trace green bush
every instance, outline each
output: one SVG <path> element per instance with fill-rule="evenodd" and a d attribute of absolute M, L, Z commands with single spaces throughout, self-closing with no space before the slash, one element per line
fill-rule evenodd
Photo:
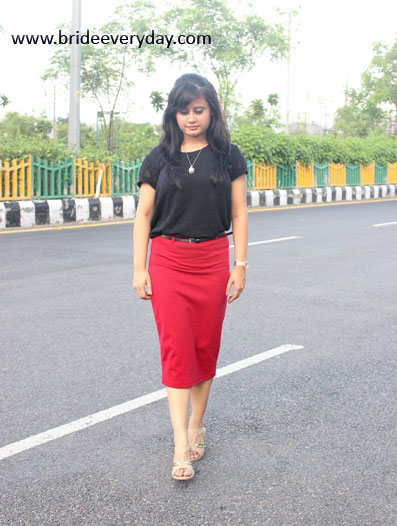
<path fill-rule="evenodd" d="M 297 159 L 307 167 L 311 162 L 360 163 L 366 165 L 374 161 L 381 165 L 397 162 L 397 137 L 373 135 L 364 138 L 350 137 L 343 138 L 334 136 L 316 137 L 305 135 L 290 136 L 283 133 L 277 133 L 260 125 L 245 124 L 231 130 L 231 140 L 238 145 L 246 159 L 251 159 L 271 165 L 281 165 L 291 168 Z M 143 158 L 158 143 L 162 133 L 161 127 L 146 123 L 140 124 L 121 122 L 119 131 L 117 152 L 112 154 L 107 150 L 101 136 L 98 150 L 92 135 L 87 132 L 84 145 L 78 153 L 78 157 L 92 161 L 106 162 L 116 160 L 131 161 Z M 58 162 L 74 154 L 66 146 L 66 138 L 60 134 L 60 138 L 55 141 L 46 137 L 20 135 L 15 137 L 7 136 L 0 137 L 0 160 L 7 161 L 25 159 L 31 154 L 43 160 Z"/>
<path fill-rule="evenodd" d="M 18 160 L 25 159 L 31 155 L 36 156 L 43 160 L 54 161 L 60 161 L 71 155 L 66 146 L 60 142 L 48 138 L 44 138 L 25 136 L 14 137 L 1 137 L 0 142 L 0 160 L 5 161 L 10 161 L 14 159 Z"/>
<path fill-rule="evenodd" d="M 120 121 L 117 143 L 117 150 L 112 153 L 106 149 L 104 138 L 102 133 L 99 134 L 99 146 L 97 150 L 95 140 L 86 143 L 80 150 L 78 156 L 89 161 L 99 161 L 104 162 L 116 160 L 122 160 L 128 162 L 143 158 L 154 146 L 158 144 L 161 134 L 162 133 L 159 126 L 152 125 L 148 123 L 130 123 L 126 121 Z M 116 147 L 116 142 L 114 139 L 114 147 Z"/>
<path fill-rule="evenodd" d="M 397 162 L 397 137 L 391 136 L 380 136 L 375 134 L 364 138 L 350 137 L 343 138 L 332 136 L 319 137 L 304 135 L 290 136 L 267 129 L 257 125 L 245 125 L 231 131 L 232 142 L 238 145 L 246 159 L 252 159 L 271 165 L 283 165 L 290 168 L 295 160 L 299 160 L 303 165 L 308 166 L 313 161 L 319 162 L 350 163 L 360 163 L 367 165 L 373 161 L 381 165 Z"/>

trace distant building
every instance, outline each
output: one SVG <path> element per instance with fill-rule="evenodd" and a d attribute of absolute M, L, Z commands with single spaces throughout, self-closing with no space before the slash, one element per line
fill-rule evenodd
<path fill-rule="evenodd" d="M 397 135 L 397 118 L 394 118 L 390 116 L 391 117 L 386 117 L 384 120 L 384 129 L 387 134 L 392 135 Z"/>
<path fill-rule="evenodd" d="M 309 124 L 304 122 L 294 122 L 288 125 L 288 133 L 291 134 L 305 133 L 312 136 L 322 136 L 326 134 L 328 129 L 318 124 L 314 123 Z"/>
<path fill-rule="evenodd" d="M 307 132 L 309 135 L 318 136 L 323 136 L 325 133 L 326 128 L 320 125 L 314 123 L 307 125 Z"/>

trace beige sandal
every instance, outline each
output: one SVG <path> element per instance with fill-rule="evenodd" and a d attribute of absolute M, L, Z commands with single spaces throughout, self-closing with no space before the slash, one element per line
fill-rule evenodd
<path fill-rule="evenodd" d="M 187 480 L 193 478 L 193 477 L 195 473 L 193 468 L 191 465 L 192 463 L 190 457 L 190 448 L 184 452 L 184 460 L 180 461 L 175 461 L 173 462 L 172 473 L 172 477 L 177 480 Z M 193 472 L 192 473 L 188 475 L 179 476 L 175 475 L 175 473 L 178 469 L 182 469 L 185 468 L 189 469 Z M 175 455 L 176 451 L 174 451 Z"/>
<path fill-rule="evenodd" d="M 204 436 L 204 441 L 206 437 L 206 432 L 205 427 L 200 427 L 198 428 L 192 428 L 194 432 L 190 433 L 189 434 L 193 437 L 192 442 L 191 444 L 189 440 L 189 442 L 190 448 L 191 446 L 192 451 L 196 451 L 200 456 L 196 458 L 192 456 L 191 459 L 192 462 L 200 460 L 203 458 L 205 450 L 204 451 L 205 445 L 204 443 L 196 443 L 196 437 L 201 434 L 205 435 Z"/>

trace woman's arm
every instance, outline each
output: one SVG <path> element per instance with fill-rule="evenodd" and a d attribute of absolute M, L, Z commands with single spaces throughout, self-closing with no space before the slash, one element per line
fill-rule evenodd
<path fill-rule="evenodd" d="M 141 185 L 133 232 L 133 250 L 134 270 L 133 285 L 141 299 L 152 299 L 145 291 L 145 285 L 147 284 L 149 292 L 152 292 L 150 276 L 146 268 L 146 264 L 150 230 L 150 225 L 154 207 L 154 199 L 155 189 L 150 186 L 147 182 Z"/>
<path fill-rule="evenodd" d="M 146 268 L 147 251 L 148 247 L 150 228 L 150 222 L 153 214 L 155 189 L 146 182 L 141 185 L 133 232 L 133 245 L 134 265 L 134 269 L 139 269 Z"/>
<path fill-rule="evenodd" d="M 232 188 L 231 193 L 231 207 L 232 225 L 234 245 L 234 260 L 245 261 L 247 257 L 248 233 L 248 212 L 246 200 L 246 174 L 242 174 L 242 175 L 233 180 L 231 184 Z M 244 270 L 243 267 L 238 267 L 240 268 Z"/>
<path fill-rule="evenodd" d="M 234 260 L 245 261 L 247 257 L 248 233 L 248 211 L 246 201 L 246 175 L 245 173 L 233 180 L 231 184 L 231 208 L 232 224 L 234 247 Z M 233 284 L 234 292 L 232 296 L 227 299 L 229 304 L 239 297 L 245 286 L 245 274 L 246 270 L 241 266 L 234 266 L 227 285 L 226 293 L 228 294 Z"/>

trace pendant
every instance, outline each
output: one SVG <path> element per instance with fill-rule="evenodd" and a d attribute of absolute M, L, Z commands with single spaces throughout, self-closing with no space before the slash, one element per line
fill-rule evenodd
<path fill-rule="evenodd" d="M 189 174 L 193 174 L 195 172 L 195 168 L 192 166 L 191 165 L 188 171 L 189 171 Z"/>

